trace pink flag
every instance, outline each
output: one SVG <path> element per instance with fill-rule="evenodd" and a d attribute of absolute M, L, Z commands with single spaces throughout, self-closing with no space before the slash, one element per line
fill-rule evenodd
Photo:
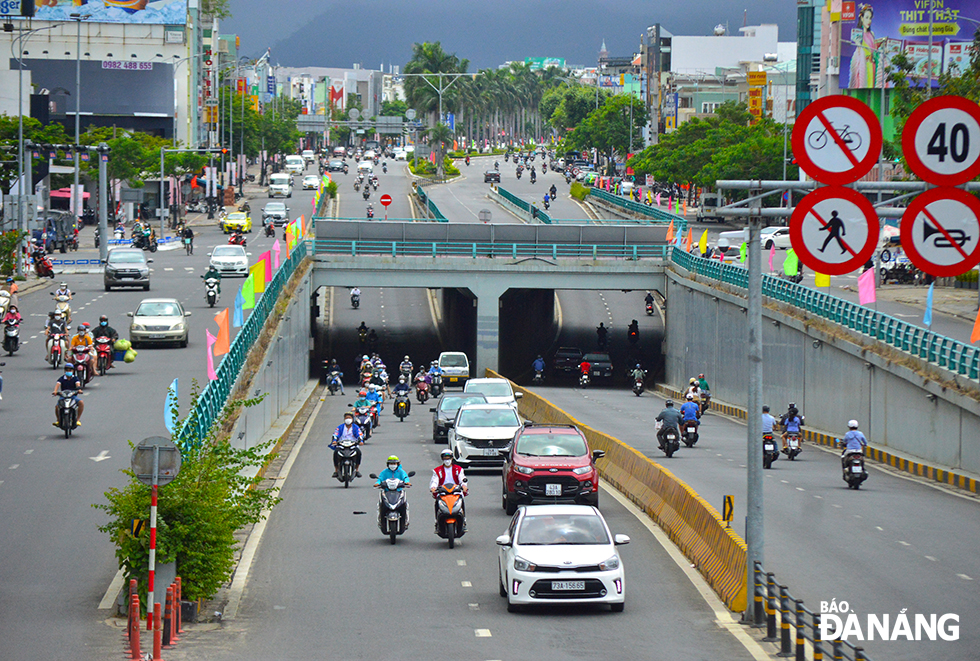
<path fill-rule="evenodd" d="M 658 207 L 660 206 L 661 202 L 661 194 L 658 192 L 656 195 L 656 202 Z"/>
<path fill-rule="evenodd" d="M 212 348 L 218 338 L 214 337 L 206 328 L 207 356 L 207 373 L 209 380 L 217 380 L 217 376 L 214 368 L 214 364 L 212 352 Z"/>
<path fill-rule="evenodd" d="M 868 269 L 858 277 L 859 304 L 864 305 L 876 302 L 875 281 L 875 273 L 874 269 Z"/>
<path fill-rule="evenodd" d="M 673 201 L 671 196 L 668 200 L 668 204 L 667 207 L 669 212 L 673 212 Z"/>
<path fill-rule="evenodd" d="M 281 249 L 278 237 L 273 245 L 272 251 L 274 255 L 274 268 L 278 269 L 280 265 L 280 255 Z"/>
<path fill-rule="evenodd" d="M 258 260 L 264 261 L 265 265 L 265 274 L 264 272 L 265 283 L 269 283 L 272 278 L 272 258 L 271 251 L 267 251 L 262 253 Z"/>
<path fill-rule="evenodd" d="M 769 260 L 769 268 L 771 274 L 773 271 L 773 261 L 775 253 L 775 245 L 772 245 L 770 249 Z"/>

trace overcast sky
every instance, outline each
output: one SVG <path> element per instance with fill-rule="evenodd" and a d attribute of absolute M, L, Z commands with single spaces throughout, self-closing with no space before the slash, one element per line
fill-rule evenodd
<path fill-rule="evenodd" d="M 286 0 L 231 0 L 232 18 L 222 22 L 221 33 L 236 33 L 241 37 L 242 55 L 257 56 L 271 46 L 273 63 L 288 66 L 326 66 L 346 68 L 357 62 L 366 68 L 404 64 L 410 59 L 413 42 L 441 41 L 445 49 L 471 61 L 470 70 L 493 67 L 509 60 L 521 60 L 525 57 L 563 57 L 568 64 L 593 65 L 603 39 L 611 56 L 627 56 L 638 50 L 641 32 L 648 26 L 658 22 L 674 35 L 709 35 L 717 24 L 727 24 L 731 34 L 737 34 L 744 21 L 749 25 L 778 23 L 781 41 L 795 41 L 796 3 L 791 0 L 698 0 L 657 2 L 649 0 L 496 0 L 489 2 L 466 0 Z"/>

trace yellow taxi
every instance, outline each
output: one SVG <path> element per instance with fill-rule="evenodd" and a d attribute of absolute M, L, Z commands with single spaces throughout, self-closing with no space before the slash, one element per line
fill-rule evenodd
<path fill-rule="evenodd" d="M 252 222 L 250 214 L 246 212 L 236 211 L 228 214 L 221 223 L 221 228 L 223 232 L 227 234 L 236 231 L 247 233 L 252 231 Z"/>

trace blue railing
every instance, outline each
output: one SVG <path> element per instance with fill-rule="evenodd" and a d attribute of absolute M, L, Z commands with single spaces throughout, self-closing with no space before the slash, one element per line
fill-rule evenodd
<path fill-rule="evenodd" d="M 472 258 L 485 257 L 561 259 L 621 259 L 628 260 L 651 259 L 665 260 L 667 246 L 657 245 L 546 244 L 494 242 L 438 242 L 414 241 L 316 239 L 315 244 L 315 254 L 320 255 L 435 257 L 457 257 Z"/>
<path fill-rule="evenodd" d="M 679 215 L 665 211 L 656 206 L 639 203 L 597 188 L 590 188 L 589 195 L 610 204 L 617 206 L 630 213 L 646 217 L 652 222 L 665 225 L 673 222 L 677 231 L 686 230 L 687 222 L 685 218 Z"/>
<path fill-rule="evenodd" d="M 499 194 L 506 200 L 526 213 L 530 216 L 532 212 L 531 209 L 532 205 L 519 197 L 511 193 L 498 185 L 496 189 Z M 536 218 L 546 224 L 551 224 L 551 217 L 542 209 L 536 208 L 537 213 Z"/>
<path fill-rule="evenodd" d="M 428 211 L 436 222 L 448 222 L 448 220 L 442 213 L 437 206 L 426 193 L 421 185 L 416 185 L 415 190 L 416 194 L 423 205 Z"/>
<path fill-rule="evenodd" d="M 838 324 L 955 373 L 974 380 L 980 379 L 980 349 L 860 305 L 777 277 L 764 275 L 762 284 L 763 296 L 792 305 L 813 315 Z M 748 287 L 748 271 L 744 268 L 698 257 L 679 250 L 672 250 L 670 259 L 674 264 L 691 272 L 741 288 Z"/>
<path fill-rule="evenodd" d="M 228 354 L 224 356 L 216 370 L 217 379 L 209 382 L 200 393 L 195 406 L 187 417 L 181 430 L 178 443 L 182 446 L 200 444 L 213 424 L 219 419 L 248 356 L 249 351 L 259 336 L 275 305 L 285 285 L 307 254 L 309 242 L 305 240 L 299 243 L 274 274 L 255 306 L 231 344 Z"/>

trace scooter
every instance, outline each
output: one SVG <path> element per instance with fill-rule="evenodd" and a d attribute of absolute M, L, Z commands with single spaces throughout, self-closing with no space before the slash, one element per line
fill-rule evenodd
<path fill-rule="evenodd" d="M 34 262 L 34 267 L 36 275 L 41 278 L 46 277 L 54 278 L 53 264 L 42 247 L 36 247 L 32 253 L 32 258 Z"/>
<path fill-rule="evenodd" d="M 350 483 L 356 476 L 356 469 L 355 462 L 357 442 L 351 439 L 347 439 L 339 441 L 334 437 L 333 442 L 337 447 L 340 458 L 340 462 L 337 467 L 337 479 L 344 484 L 344 488 L 348 488 Z"/>
<path fill-rule="evenodd" d="M 410 397 L 406 394 L 398 394 L 395 398 L 393 409 L 394 414 L 403 422 L 405 418 L 409 415 L 410 409 Z"/>
<path fill-rule="evenodd" d="M 49 346 L 49 351 L 47 359 L 50 363 L 53 369 L 58 369 L 61 365 L 64 358 L 64 353 L 67 349 L 64 333 L 56 333 L 51 335 L 48 342 Z"/>
<path fill-rule="evenodd" d="M 417 399 L 420 404 L 424 404 L 429 398 L 429 384 L 423 380 L 416 383 L 416 391 Z"/>
<path fill-rule="evenodd" d="M 679 448 L 678 432 L 673 426 L 659 432 L 661 444 L 661 448 L 669 459 L 675 453 Z"/>
<path fill-rule="evenodd" d="M 531 382 L 535 385 L 539 385 L 543 384 L 544 378 L 543 370 L 535 370 L 534 376 Z"/>
<path fill-rule="evenodd" d="M 690 421 L 682 421 L 682 434 L 685 445 L 690 448 L 694 446 L 699 439 L 699 425 Z"/>
<path fill-rule="evenodd" d="M 74 351 L 73 358 L 76 374 L 78 379 L 83 385 L 87 385 L 93 377 L 90 370 L 88 361 L 89 355 L 87 351 Z"/>
<path fill-rule="evenodd" d="M 97 372 L 100 376 L 104 376 L 109 368 L 110 362 L 110 356 L 113 349 L 113 344 L 111 339 L 107 337 L 100 337 L 95 339 L 96 356 L 96 368 Z"/>
<path fill-rule="evenodd" d="M 587 388 L 590 383 L 590 377 L 588 373 L 583 372 L 580 377 L 579 384 L 583 389 Z"/>
<path fill-rule="evenodd" d="M 71 315 L 70 300 L 70 296 L 62 294 L 56 296 L 54 292 L 50 292 L 51 296 L 55 296 L 56 312 L 61 312 L 65 319 L 67 324 L 70 325 L 72 319 Z"/>
<path fill-rule="evenodd" d="M 337 391 L 341 389 L 341 382 L 340 373 L 335 370 L 330 372 L 327 376 L 327 381 L 328 389 L 331 395 L 335 395 Z"/>
<path fill-rule="evenodd" d="M 437 397 L 441 395 L 444 389 L 443 386 L 443 378 L 441 374 L 436 373 L 432 375 L 432 380 L 430 390 L 432 397 Z"/>
<path fill-rule="evenodd" d="M 243 247 L 247 247 L 247 240 L 244 235 L 239 233 L 235 233 L 230 236 L 228 243 L 230 245 L 239 245 Z"/>
<path fill-rule="evenodd" d="M 392 478 L 377 486 L 381 491 L 378 509 L 378 525 L 383 535 L 389 536 L 392 546 L 396 543 L 397 537 L 405 532 L 409 525 L 409 514 L 406 489 L 412 485 L 399 479 Z M 377 474 L 371 473 L 370 478 L 378 480 Z M 411 471 L 407 473 L 409 477 L 415 476 L 415 471 Z"/>
<path fill-rule="evenodd" d="M 782 450 L 790 460 L 794 460 L 802 451 L 800 434 L 796 432 L 787 432 L 787 447 Z"/>
<path fill-rule="evenodd" d="M 354 409 L 354 421 L 364 432 L 364 440 L 367 441 L 371 437 L 373 426 L 372 411 L 370 406 L 361 406 Z"/>
<path fill-rule="evenodd" d="M 3 350 L 7 352 L 10 357 L 19 349 L 19 322 L 13 321 L 8 321 L 5 325 L 4 331 Z"/>
<path fill-rule="evenodd" d="M 57 411 L 57 426 L 63 430 L 66 438 L 70 437 L 77 425 L 78 415 L 77 409 L 78 405 L 77 395 L 82 391 L 66 390 L 62 390 L 57 395 L 59 399 Z"/>
<path fill-rule="evenodd" d="M 654 307 L 652 303 L 647 303 L 646 306 L 646 314 L 651 317 L 654 313 Z"/>
<path fill-rule="evenodd" d="M 374 217 L 374 212 L 373 205 L 369 204 L 368 203 L 366 210 L 366 215 L 367 219 L 373 219 Z"/>
<path fill-rule="evenodd" d="M 521 179 L 522 173 L 522 171 L 519 167 L 516 171 L 516 177 L 519 181 Z"/>
<path fill-rule="evenodd" d="M 350 299 L 351 304 L 354 309 L 358 309 L 360 301 L 360 294 L 351 294 Z"/>
<path fill-rule="evenodd" d="M 264 227 L 264 236 L 269 237 L 275 238 L 275 227 L 274 223 L 270 220 Z"/>
<path fill-rule="evenodd" d="M 546 200 L 543 203 L 545 210 L 549 210 L 550 208 L 550 202 Z"/>
<path fill-rule="evenodd" d="M 447 540 L 450 549 L 454 548 L 456 539 L 461 537 L 466 533 L 462 486 L 453 484 L 439 486 L 436 491 L 437 508 L 435 534 L 439 537 Z"/>
<path fill-rule="evenodd" d="M 123 225 L 119 223 L 115 228 L 113 233 L 116 240 L 123 240 L 125 237 L 125 230 Z"/>
<path fill-rule="evenodd" d="M 9 307 L 11 295 L 8 291 L 4 290 L 0 290 L 0 318 L 2 318 L 6 313 Z"/>
<path fill-rule="evenodd" d="M 845 455 L 843 462 L 843 479 L 847 482 L 848 487 L 856 490 L 860 488 L 861 484 L 867 479 L 868 475 L 865 465 L 865 458 L 863 454 L 857 452 L 853 452 Z"/>
<path fill-rule="evenodd" d="M 217 278 L 211 277 L 206 278 L 202 275 L 201 277 L 204 278 L 205 290 L 205 301 L 208 303 L 209 307 L 214 307 L 220 298 L 219 291 L 220 282 Z"/>
<path fill-rule="evenodd" d="M 774 461 L 778 460 L 779 456 L 779 452 L 775 441 L 772 434 L 766 433 L 763 437 L 763 465 L 764 469 L 770 469 Z"/>

